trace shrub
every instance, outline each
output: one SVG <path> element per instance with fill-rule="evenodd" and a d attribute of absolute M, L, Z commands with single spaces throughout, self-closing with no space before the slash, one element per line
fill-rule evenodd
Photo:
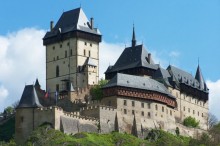
<path fill-rule="evenodd" d="M 188 127 L 195 127 L 193 128 L 198 127 L 199 123 L 200 122 L 196 121 L 196 119 L 190 116 L 186 118 L 185 118 L 183 122 L 183 126 L 184 125 Z"/>

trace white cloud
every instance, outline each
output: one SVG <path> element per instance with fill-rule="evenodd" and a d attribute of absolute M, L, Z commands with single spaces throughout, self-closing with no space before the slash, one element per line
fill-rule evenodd
<path fill-rule="evenodd" d="M 180 53 L 176 51 L 171 51 L 169 54 L 170 57 L 179 57 Z"/>
<path fill-rule="evenodd" d="M 108 43 L 104 41 L 100 44 L 100 51 L 99 55 L 100 59 L 100 69 L 99 67 L 100 73 L 99 72 L 100 78 L 104 78 L 104 73 L 108 67 L 110 65 L 114 65 L 117 60 L 121 54 L 125 47 L 123 44 L 117 43 Z"/>
<path fill-rule="evenodd" d="M 26 28 L 15 32 L 11 33 L 5 36 L 0 36 L 0 66 L 1 70 L 0 75 L 0 80 L 2 84 L 1 93 L 1 97 L 0 104 L 6 106 L 7 106 L 16 101 L 20 99 L 25 84 L 32 84 L 34 80 L 38 77 L 42 85 L 45 86 L 45 49 L 43 45 L 42 39 L 45 34 L 45 30 L 38 30 L 34 28 Z M 4 107 L 0 106 L 0 111 L 2 111 Z"/>
<path fill-rule="evenodd" d="M 2 103 L 8 95 L 8 91 L 5 87 L 1 85 L 0 88 L 0 103 Z"/>
<path fill-rule="evenodd" d="M 208 80 L 206 82 L 209 89 L 209 108 L 211 113 L 214 114 L 220 121 L 220 112 L 219 114 L 220 109 L 219 102 L 220 104 L 219 100 L 220 102 L 219 98 L 220 100 L 220 78 L 219 80 L 212 82 L 214 81 Z"/>

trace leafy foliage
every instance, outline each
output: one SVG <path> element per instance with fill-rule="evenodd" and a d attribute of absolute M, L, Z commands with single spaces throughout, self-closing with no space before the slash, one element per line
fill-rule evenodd
<path fill-rule="evenodd" d="M 114 132 L 107 134 L 89 133 L 81 132 L 83 133 L 78 133 L 74 135 L 67 135 L 59 131 L 55 130 L 51 128 L 47 125 L 43 125 L 33 132 L 30 137 L 26 143 L 26 145 L 30 146 L 35 145 L 41 146 L 54 145 L 58 146 L 65 145 L 73 145 L 92 146 L 96 146 L 100 145 L 107 146 L 121 145 L 125 146 L 134 145 L 140 145 L 144 144 L 147 146 L 149 145 L 149 142 L 139 139 L 138 138 L 128 134 L 123 134 L 115 132 Z"/>
<path fill-rule="evenodd" d="M 183 122 L 183 126 L 184 125 L 188 127 L 198 127 L 199 123 L 200 122 L 196 121 L 196 119 L 190 116 L 186 118 L 185 118 Z"/>
<path fill-rule="evenodd" d="M 189 137 L 177 136 L 170 133 L 166 132 L 162 130 L 160 130 L 152 129 L 148 134 L 146 138 L 147 140 L 151 141 L 151 144 L 157 146 L 178 146 L 176 145 L 181 146 L 187 146 L 190 140 L 190 138 Z"/>
<path fill-rule="evenodd" d="M 12 139 L 15 132 L 15 117 L 10 118 L 7 122 L 6 122 L 1 125 L 0 126 L 0 141 L 7 141 L 7 142 L 11 140 L 9 139 Z"/>
<path fill-rule="evenodd" d="M 103 96 L 103 93 L 101 88 L 109 82 L 106 80 L 101 79 L 99 82 L 99 84 L 92 87 L 90 91 L 90 93 L 92 97 L 93 100 L 101 100 Z"/>

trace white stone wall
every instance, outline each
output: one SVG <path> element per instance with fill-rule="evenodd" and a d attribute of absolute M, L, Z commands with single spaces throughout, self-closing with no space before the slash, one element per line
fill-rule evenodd
<path fill-rule="evenodd" d="M 177 105 L 178 106 L 176 110 L 175 111 L 175 117 L 180 120 L 178 120 L 176 121 L 182 123 L 185 118 L 189 116 L 194 117 L 198 122 L 199 120 L 199 125 L 201 129 L 207 130 L 207 126 L 208 108 L 208 102 L 205 102 L 201 100 L 197 100 L 199 99 L 195 97 L 190 96 L 192 95 L 187 95 L 183 93 L 180 93 L 180 91 L 175 89 L 169 88 L 170 93 L 174 96 L 176 97 Z"/>
<path fill-rule="evenodd" d="M 54 94 L 56 90 L 56 86 L 59 85 L 59 89 L 61 90 L 66 85 L 62 85 L 61 79 L 68 79 L 69 77 L 69 71 L 70 73 L 70 78 L 74 87 L 78 87 L 80 88 L 85 87 L 88 85 L 93 85 L 98 83 L 99 75 L 99 43 L 78 38 L 79 39 L 73 38 L 66 40 L 52 44 L 46 46 L 46 89 L 51 91 L 50 92 Z M 92 58 L 94 63 L 97 67 L 93 70 L 90 66 L 85 72 L 79 72 L 78 69 L 79 66 L 83 66 L 88 56 Z M 57 78 L 56 73 L 56 67 L 59 66 L 59 75 Z"/>

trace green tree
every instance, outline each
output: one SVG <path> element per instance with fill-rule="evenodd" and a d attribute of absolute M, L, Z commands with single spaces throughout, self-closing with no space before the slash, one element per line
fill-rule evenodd
<path fill-rule="evenodd" d="M 5 110 L 7 114 L 10 114 L 14 112 L 14 108 L 12 106 L 8 106 Z"/>
<path fill-rule="evenodd" d="M 183 126 L 184 125 L 188 127 L 195 127 L 193 128 L 198 127 L 199 123 L 200 122 L 196 121 L 196 119 L 190 116 L 186 118 L 185 118 L 183 122 Z"/>
<path fill-rule="evenodd" d="M 100 80 L 98 85 L 95 85 L 91 88 L 90 93 L 92 97 L 92 100 L 101 100 L 103 96 L 103 94 L 102 87 L 108 83 L 108 81 L 103 79 Z"/>

